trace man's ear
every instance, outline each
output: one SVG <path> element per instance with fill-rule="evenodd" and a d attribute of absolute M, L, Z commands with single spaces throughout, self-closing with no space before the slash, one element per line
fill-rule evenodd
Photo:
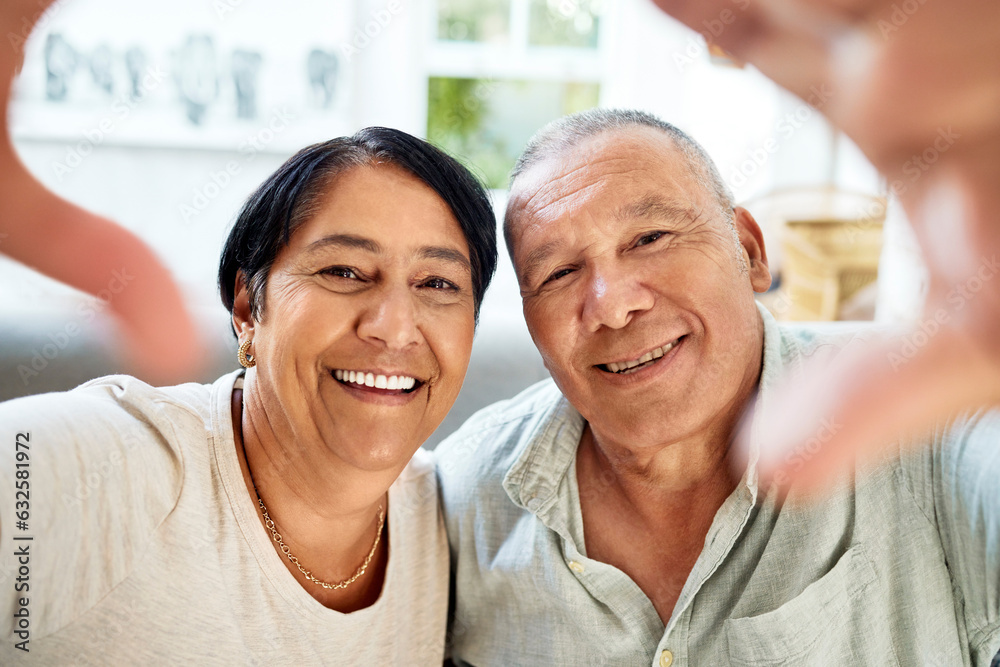
<path fill-rule="evenodd" d="M 254 334 L 254 322 L 247 289 L 245 274 L 241 270 L 236 273 L 234 300 L 232 314 L 232 325 L 237 336 L 241 340 L 252 339 Z"/>
<path fill-rule="evenodd" d="M 758 224 L 751 214 L 744 207 L 734 207 L 734 221 L 748 268 L 751 284 L 755 292 L 760 293 L 766 292 L 771 285 L 772 279 L 768 265 L 763 234 Z"/>

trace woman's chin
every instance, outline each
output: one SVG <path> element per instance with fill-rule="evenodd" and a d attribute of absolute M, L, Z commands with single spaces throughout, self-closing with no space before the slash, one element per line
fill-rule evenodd
<path fill-rule="evenodd" d="M 368 472 L 377 472 L 394 470 L 398 471 L 405 467 L 424 440 L 415 441 L 411 433 L 407 438 L 396 435 L 372 433 L 370 437 L 355 437 L 350 444 L 343 443 L 335 451 L 341 459 L 351 466 L 360 470 Z"/>

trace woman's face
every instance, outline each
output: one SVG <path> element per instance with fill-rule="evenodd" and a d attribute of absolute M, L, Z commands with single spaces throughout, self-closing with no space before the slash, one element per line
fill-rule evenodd
<path fill-rule="evenodd" d="M 253 324 L 254 384 L 270 424 L 284 423 L 299 444 L 315 440 L 348 464 L 371 471 L 403 466 L 443 419 L 458 394 L 468 365 L 474 334 L 474 302 L 468 244 L 450 208 L 432 189 L 404 170 L 390 165 L 354 168 L 336 177 L 317 214 L 294 233 L 288 246 L 279 251 L 268 278 L 262 321 Z"/>

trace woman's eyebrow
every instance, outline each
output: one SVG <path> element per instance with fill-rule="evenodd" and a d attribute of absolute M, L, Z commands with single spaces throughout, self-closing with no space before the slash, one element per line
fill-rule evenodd
<path fill-rule="evenodd" d="M 425 246 L 420 249 L 417 254 L 420 258 L 438 260 L 447 262 L 457 264 L 471 272 L 472 267 L 470 262 L 463 253 L 453 248 L 438 246 Z"/>
<path fill-rule="evenodd" d="M 346 248 L 363 250 L 372 254 L 380 254 L 384 252 L 382 246 L 372 239 L 350 234 L 330 234 L 310 243 L 304 251 L 310 253 L 332 247 Z M 457 264 L 471 272 L 471 262 L 457 249 L 441 246 L 425 246 L 418 249 L 415 255 L 421 258 L 437 260 Z"/>
<path fill-rule="evenodd" d="M 336 247 L 358 249 L 362 250 L 375 254 L 382 254 L 382 247 L 375 241 L 367 238 L 349 234 L 330 234 L 310 243 L 306 248 L 306 252 L 313 252 L 330 247 Z"/>

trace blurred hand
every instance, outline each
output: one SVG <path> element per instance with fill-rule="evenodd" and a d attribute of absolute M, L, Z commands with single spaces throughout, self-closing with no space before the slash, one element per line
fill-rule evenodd
<path fill-rule="evenodd" d="M 931 274 L 930 290 L 920 326 L 898 340 L 862 343 L 834 359 L 813 359 L 808 374 L 790 386 L 763 412 L 761 425 L 762 473 L 783 482 L 795 479 L 819 489 L 831 479 L 833 470 L 863 453 L 872 453 L 901 435 L 922 431 L 963 409 L 1000 403 L 1000 225 L 995 216 L 1000 198 L 1000 3 L 990 0 L 654 0 L 662 9 L 755 66 L 775 81 L 815 105 L 853 139 L 882 173 L 903 205 L 915 229 Z"/>
<path fill-rule="evenodd" d="M 10 138 L 6 112 L 11 98 L 11 87 L 23 57 L 23 45 L 6 38 L 11 43 L 0 50 L 0 109 L 4 111 L 0 131 L 0 201 L 4 202 L 0 222 L 0 252 L 53 278 L 91 294 L 124 284 L 108 305 L 120 322 L 126 345 L 126 356 L 136 374 L 154 384 L 190 379 L 201 365 L 201 349 L 192 320 L 185 307 L 179 290 L 165 266 L 139 238 L 114 223 L 82 209 L 56 196 L 39 183 L 20 162 Z M 27 32 L 53 0 L 5 0 L 0 10 L 0 35 L 27 37 Z"/>

